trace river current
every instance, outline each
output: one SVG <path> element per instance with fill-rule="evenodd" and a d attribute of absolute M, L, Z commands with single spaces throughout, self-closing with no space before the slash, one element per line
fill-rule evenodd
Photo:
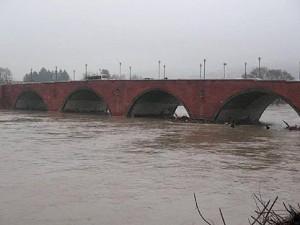
<path fill-rule="evenodd" d="M 227 222 L 234 225 L 248 224 L 248 219 L 255 208 L 253 193 L 259 193 L 266 199 L 278 197 L 282 200 L 292 204 L 300 202 L 300 132 L 292 132 L 284 129 L 283 119 L 292 124 L 300 124 L 300 120 L 295 112 L 285 106 L 272 106 L 264 114 L 261 120 L 271 124 L 271 129 L 267 130 L 264 126 L 239 126 L 235 128 L 225 125 L 171 122 L 162 120 L 111 118 L 89 115 L 4 111 L 0 111 L 0 225 L 7 225 L 122 225 L 186 225 L 203 224 L 195 209 L 193 193 L 197 195 L 199 207 L 207 217 L 220 224 L 220 220 L 218 208 L 222 208 L 223 213 Z"/>

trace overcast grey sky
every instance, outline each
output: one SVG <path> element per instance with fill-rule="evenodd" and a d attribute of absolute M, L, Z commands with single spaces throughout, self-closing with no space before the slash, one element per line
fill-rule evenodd
<path fill-rule="evenodd" d="M 1 29 L 0 38 L 0 66 L 11 68 L 15 79 L 22 79 L 23 75 L 32 68 L 38 71 L 42 66 L 52 69 L 56 66 L 67 69 L 70 74 L 76 68 L 78 78 L 83 72 L 85 63 L 89 64 L 89 70 L 95 71 L 99 68 L 107 68 L 113 73 L 118 73 L 118 62 L 123 61 L 123 71 L 128 72 L 128 66 L 132 65 L 134 73 L 157 77 L 157 63 L 159 59 L 166 64 L 168 77 L 173 78 L 183 77 L 190 78 L 197 78 L 199 71 L 199 62 L 207 57 L 207 69 L 208 77 L 217 78 L 222 78 L 222 62 L 228 62 L 228 72 L 231 77 L 235 77 L 243 72 L 244 61 L 248 62 L 250 68 L 257 65 L 257 57 L 262 56 L 262 65 L 272 68 L 283 68 L 297 76 L 300 57 L 300 0 L 146 0 L 0 0 L 0 25 Z"/>

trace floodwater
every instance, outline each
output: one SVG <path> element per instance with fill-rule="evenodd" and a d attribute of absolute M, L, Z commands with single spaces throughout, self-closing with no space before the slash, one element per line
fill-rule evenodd
<path fill-rule="evenodd" d="M 206 216 L 220 224 L 218 208 L 221 207 L 228 224 L 248 224 L 247 218 L 251 216 L 255 208 L 252 193 L 260 193 L 267 199 L 279 196 L 281 201 L 287 201 L 292 204 L 300 201 L 300 132 L 291 132 L 284 129 L 283 119 L 292 124 L 300 123 L 299 119 L 295 112 L 284 106 L 277 107 L 273 106 L 263 115 L 262 120 L 272 124 L 270 130 L 257 126 L 240 126 L 233 129 L 225 125 L 183 123 L 158 120 L 113 118 L 84 115 L 0 111 L 0 225 L 87 225 L 91 224 L 118 225 L 184 225 L 203 224 L 195 209 L 193 193 L 197 194 L 199 206 Z"/>

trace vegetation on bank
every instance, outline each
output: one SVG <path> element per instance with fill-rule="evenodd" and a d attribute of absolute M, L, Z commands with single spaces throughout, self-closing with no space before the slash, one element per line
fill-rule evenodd
<path fill-rule="evenodd" d="M 275 208 L 276 204 L 278 200 L 278 196 L 272 201 L 270 200 L 266 201 L 262 199 L 261 195 L 254 195 L 254 199 L 256 207 L 254 214 L 248 221 L 248 225 L 300 225 L 300 204 L 298 204 L 296 208 L 284 202 L 282 204 L 282 209 Z M 194 192 L 194 198 L 197 211 L 200 217 L 204 223 L 210 225 L 214 225 L 215 223 L 209 219 L 206 218 L 200 210 L 197 199 Z M 219 208 L 220 217 L 223 225 L 227 225 L 228 224 L 225 219 L 221 209 Z"/>

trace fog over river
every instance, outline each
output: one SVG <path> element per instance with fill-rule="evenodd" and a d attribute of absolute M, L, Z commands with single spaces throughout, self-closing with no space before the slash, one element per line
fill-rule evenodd
<path fill-rule="evenodd" d="M 234 225 L 248 224 L 247 218 L 251 216 L 255 207 L 251 194 L 261 192 L 263 197 L 270 198 L 278 197 L 292 204 L 300 201 L 300 132 L 292 132 L 285 130 L 282 120 L 286 120 L 291 124 L 300 124 L 299 116 L 288 106 L 271 106 L 263 115 L 261 120 L 272 124 L 270 131 L 261 126 L 238 126 L 234 129 L 227 125 L 204 124 L 172 122 L 165 120 L 113 118 L 92 115 L 7 111 L 0 111 L 0 225 L 87 225 L 91 224 L 124 225 L 185 225 L 202 224 L 194 206 L 193 193 L 197 194 L 199 205 L 206 217 L 213 219 L 216 223 L 220 222 L 218 208 L 221 207 L 227 221 Z"/>

